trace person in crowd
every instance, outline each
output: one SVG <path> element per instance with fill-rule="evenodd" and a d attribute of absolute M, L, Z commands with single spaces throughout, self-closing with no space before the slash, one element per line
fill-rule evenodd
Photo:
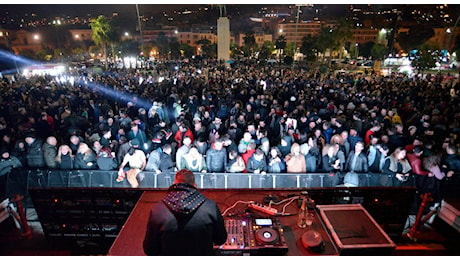
<path fill-rule="evenodd" d="M 192 145 L 189 150 L 188 153 L 184 154 L 181 158 L 181 167 L 190 170 L 194 172 L 203 172 L 203 173 L 207 171 L 206 165 L 206 161 L 203 156 L 203 155 L 199 153 L 197 148 L 196 147 Z"/>
<path fill-rule="evenodd" d="M 283 158 L 285 158 L 287 154 L 289 154 L 291 151 L 291 145 L 292 145 L 290 141 L 289 137 L 285 136 L 282 136 L 284 137 L 280 139 L 280 143 L 277 146 L 277 147 L 280 151 Z"/>
<path fill-rule="evenodd" d="M 112 140 L 112 132 L 109 130 L 107 129 L 102 131 L 102 135 L 99 141 L 100 145 L 103 147 L 110 147 Z"/>
<path fill-rule="evenodd" d="M 345 156 L 344 156 L 342 151 L 340 150 L 338 145 L 332 144 L 326 144 L 326 145 L 323 149 L 322 153 L 323 159 L 323 165 L 322 172 L 328 172 L 334 174 L 338 173 L 342 173 L 344 169 L 345 160 Z"/>
<path fill-rule="evenodd" d="M 55 126 L 53 117 L 49 115 L 46 111 L 41 111 L 40 116 L 36 121 L 34 128 L 35 129 L 37 138 L 44 140 L 49 136 L 55 134 L 54 129 Z"/>
<path fill-rule="evenodd" d="M 72 153 L 75 154 L 76 154 L 79 147 L 80 143 L 84 142 L 84 139 L 81 137 L 77 135 L 71 135 L 69 139 L 69 146 L 72 150 Z"/>
<path fill-rule="evenodd" d="M 206 156 L 206 153 L 210 146 L 210 145 L 207 141 L 208 138 L 207 137 L 205 134 L 202 134 L 198 135 L 193 144 L 195 146 L 196 146 L 200 154 Z"/>
<path fill-rule="evenodd" d="M 98 154 L 100 150 L 103 147 L 100 142 L 101 141 L 95 140 L 93 142 L 89 142 L 93 144 L 92 145 L 91 148 L 96 155 Z"/>
<path fill-rule="evenodd" d="M 17 157 L 10 155 L 10 153 L 6 147 L 1 147 L 0 150 L 0 177 L 5 175 L 11 172 L 12 169 L 17 168 L 22 168 L 23 166 L 19 159 Z"/>
<path fill-rule="evenodd" d="M 172 184 L 171 176 L 175 171 L 175 166 L 172 155 L 172 145 L 168 143 L 162 147 L 160 157 L 160 161 L 159 168 L 160 172 L 158 176 L 158 182 L 161 187 L 167 187 Z"/>
<path fill-rule="evenodd" d="M 379 132 L 380 132 L 381 126 L 379 123 L 375 122 L 376 123 L 373 123 L 371 127 L 366 131 L 364 138 L 364 143 L 367 148 L 371 142 L 372 137 L 376 137 Z"/>
<path fill-rule="evenodd" d="M 406 157 L 407 153 L 403 148 L 397 147 L 390 156 L 386 159 L 381 172 L 385 174 L 380 182 L 384 186 L 391 186 L 391 181 L 393 184 L 393 186 L 402 186 L 408 179 L 412 172 L 412 168 L 409 162 Z M 392 179 L 397 179 L 393 182 Z"/>
<path fill-rule="evenodd" d="M 96 156 L 96 162 L 99 170 L 106 170 L 108 171 L 117 169 L 118 165 L 118 163 L 116 160 L 115 153 L 111 151 L 110 147 L 105 147 L 104 145 L 99 151 Z"/>
<path fill-rule="evenodd" d="M 411 166 L 413 172 L 415 176 L 415 181 L 417 189 L 418 190 L 420 194 L 424 194 L 428 192 L 429 192 L 429 183 L 428 179 L 429 171 L 428 171 L 424 168 L 422 158 L 424 150 L 422 145 L 418 145 L 413 148 L 412 152 L 407 153 L 406 156 Z"/>
<path fill-rule="evenodd" d="M 190 136 L 186 135 L 182 138 L 182 143 L 180 147 L 177 149 L 175 157 L 176 168 L 179 170 L 183 168 L 182 161 L 183 163 L 182 159 L 190 150 L 192 144 L 192 140 Z"/>
<path fill-rule="evenodd" d="M 46 141 L 43 145 L 43 150 L 46 168 L 53 169 L 57 168 L 56 158 L 58 146 L 57 147 L 58 142 L 55 136 L 49 136 L 46 140 Z"/>
<path fill-rule="evenodd" d="M 349 142 L 351 151 L 355 147 L 356 143 L 361 141 L 362 142 L 364 143 L 363 137 L 360 136 L 357 129 L 352 127 L 349 130 L 349 134 L 347 139 Z M 345 141 L 345 138 L 344 139 Z"/>
<path fill-rule="evenodd" d="M 380 157 L 375 159 L 380 161 L 378 171 L 378 173 L 382 173 L 383 166 L 387 158 L 390 154 L 390 151 L 388 145 L 384 143 L 378 145 L 378 149 L 380 153 Z"/>
<path fill-rule="evenodd" d="M 369 169 L 368 160 L 366 154 L 362 151 L 364 151 L 364 143 L 363 141 L 359 141 L 355 144 L 353 152 L 351 151 L 349 156 L 348 156 L 345 164 L 345 168 L 344 168 L 346 172 L 363 173 L 368 173 Z"/>
<path fill-rule="evenodd" d="M 376 135 L 371 135 L 367 138 L 369 139 L 369 143 L 367 145 L 366 153 L 368 160 L 369 167 L 369 171 L 375 173 L 379 173 L 380 171 L 380 161 L 381 153 L 379 149 L 380 144 L 379 143 L 379 139 Z"/>
<path fill-rule="evenodd" d="M 340 133 L 340 134 L 342 141 L 341 146 L 342 144 L 341 148 L 344 152 L 347 159 L 350 152 L 354 146 L 351 146 L 350 140 L 349 137 L 349 131 L 345 129 Z M 343 145 L 343 149 L 342 147 Z"/>
<path fill-rule="evenodd" d="M 245 171 L 246 170 L 246 166 L 244 161 L 241 155 L 240 156 L 236 150 L 231 150 L 228 154 L 228 160 L 226 172 L 233 173 L 241 173 Z"/>
<path fill-rule="evenodd" d="M 213 121 L 207 126 L 207 130 L 209 134 L 208 138 L 209 143 L 213 143 L 214 141 L 215 140 L 220 137 L 225 133 L 227 132 L 227 128 L 226 130 L 224 123 L 223 125 L 222 119 L 217 116 L 215 116 Z"/>
<path fill-rule="evenodd" d="M 246 165 L 246 168 L 249 173 L 264 174 L 268 171 L 268 168 L 266 160 L 265 153 L 260 149 L 256 149 L 255 151 L 249 159 Z"/>
<path fill-rule="evenodd" d="M 25 167 L 27 166 L 27 156 L 26 158 L 27 150 L 27 145 L 25 141 L 26 140 L 20 139 L 16 141 L 14 146 L 11 152 L 11 156 L 14 156 L 20 160 L 21 164 Z"/>
<path fill-rule="evenodd" d="M 145 132 L 139 128 L 139 123 L 135 121 L 132 121 L 130 124 L 130 129 L 126 136 L 128 140 L 132 140 L 136 139 L 137 140 L 139 144 L 139 148 L 146 153 L 148 150 L 149 141 Z"/>
<path fill-rule="evenodd" d="M 177 147 L 179 148 L 183 145 L 183 141 L 185 137 L 188 137 L 190 140 L 190 144 L 194 142 L 194 136 L 192 131 L 187 125 L 185 122 L 181 122 L 179 126 L 179 128 L 174 137 L 175 142 L 177 143 Z"/>
<path fill-rule="evenodd" d="M 80 144 L 74 159 L 74 168 L 77 169 L 87 170 L 92 169 L 97 169 L 96 157 L 96 153 L 84 142 L 80 143 Z"/>
<path fill-rule="evenodd" d="M 270 149 L 271 145 L 270 144 L 269 138 L 267 138 L 267 130 L 264 128 L 262 128 L 258 130 L 257 135 L 260 145 L 257 147 L 260 149 L 264 152 L 265 156 L 268 156 Z"/>
<path fill-rule="evenodd" d="M 395 123 L 391 129 L 388 132 L 389 139 L 390 149 L 393 148 L 400 147 L 404 147 L 408 144 L 406 135 L 404 133 L 404 128 L 402 124 L 400 123 Z"/>
<path fill-rule="evenodd" d="M 336 186 L 340 184 L 344 176 L 343 175 L 345 161 L 345 157 L 340 149 L 338 144 L 328 144 L 323 148 L 322 155 L 322 161 L 323 163 L 322 168 L 322 172 L 330 173 L 331 178 L 333 182 L 332 186 Z"/>
<path fill-rule="evenodd" d="M 441 163 L 442 157 L 441 152 L 436 151 L 427 156 L 422 159 L 423 164 L 423 168 L 429 172 L 427 176 L 428 176 L 429 187 L 427 192 L 430 192 L 434 203 L 440 203 L 444 196 L 443 196 L 441 188 L 441 183 L 443 183 L 446 176 L 445 172 L 442 171 L 441 167 Z"/>
<path fill-rule="evenodd" d="M 231 152 L 229 151 L 235 150 L 233 151 L 238 151 L 238 147 L 235 142 L 234 139 L 231 138 L 229 134 L 226 134 L 221 137 L 221 138 L 223 142 L 225 148 L 228 154 Z"/>
<path fill-rule="evenodd" d="M 291 151 L 284 159 L 286 163 L 287 174 L 288 173 L 305 173 L 306 171 L 306 163 L 304 155 L 300 152 L 300 145 L 297 143 L 293 143 L 291 147 Z"/>
<path fill-rule="evenodd" d="M 145 168 L 146 171 L 151 171 L 155 173 L 155 174 L 159 174 L 161 173 L 160 166 L 161 160 L 160 158 L 163 151 L 161 146 L 159 142 L 157 146 L 156 144 L 153 149 L 149 154 L 149 155 L 147 158 L 147 164 Z"/>
<path fill-rule="evenodd" d="M 140 185 L 137 179 L 137 174 L 145 169 L 146 163 L 146 157 L 144 152 L 139 148 L 140 144 L 137 139 L 130 140 L 131 146 L 127 153 L 124 157 L 119 167 L 118 173 L 118 177 L 116 181 L 119 182 L 123 181 L 126 176 L 128 181 L 132 188 L 136 188 Z"/>
<path fill-rule="evenodd" d="M 214 245 L 222 245 L 227 239 L 227 231 L 224 224 L 224 220 L 219 208 L 215 202 L 205 197 L 196 187 L 195 177 L 192 171 L 186 169 L 182 169 L 176 173 L 173 185 L 169 187 L 167 195 L 158 203 L 154 205 L 150 213 L 143 243 L 143 248 L 146 255 L 157 255 L 210 256 L 214 254 Z"/>
<path fill-rule="evenodd" d="M 132 145 L 132 141 L 130 141 L 126 140 L 126 141 L 121 143 L 118 148 L 118 151 L 116 155 L 117 156 L 117 160 L 118 162 L 122 162 L 124 158 L 124 157 L 128 152 Z M 136 139 L 138 143 L 140 142 Z M 121 139 L 124 140 L 124 138 Z"/>
<path fill-rule="evenodd" d="M 283 157 L 282 157 L 281 153 L 278 148 L 279 147 L 274 146 L 270 148 L 270 151 L 268 159 L 268 172 L 271 173 L 281 173 L 286 172 L 286 164 Z"/>
<path fill-rule="evenodd" d="M 14 146 L 14 142 L 12 141 L 11 134 L 7 133 L 4 133 L 0 141 L 0 147 L 4 147 L 5 148 L 10 152 L 12 151 Z M 1 126 L 0 128 L 1 130 Z"/>
<path fill-rule="evenodd" d="M 206 157 L 207 171 L 213 173 L 224 173 L 227 168 L 227 153 L 223 146 L 223 142 L 220 138 L 215 140 L 215 141 L 207 151 L 206 153 Z"/>
<path fill-rule="evenodd" d="M 460 157 L 458 153 L 458 148 L 453 144 L 448 144 L 445 149 L 445 155 L 442 160 L 442 168 L 446 175 L 444 186 L 441 186 L 442 190 L 445 197 L 454 197 L 460 195 L 460 189 L 457 187 L 460 187 Z"/>
<path fill-rule="evenodd" d="M 245 133 L 244 131 L 243 137 L 240 141 L 238 145 L 238 151 L 240 155 L 248 150 L 247 148 L 250 143 L 254 143 L 255 141 L 250 133 L 251 132 L 246 131 Z"/>
<path fill-rule="evenodd" d="M 46 166 L 44 157 L 43 146 L 43 140 L 38 138 L 36 138 L 34 134 L 27 134 L 24 139 L 27 145 L 26 152 L 27 163 L 27 167 L 32 168 L 43 168 Z"/>
<path fill-rule="evenodd" d="M 306 164 L 306 172 L 317 172 L 318 169 L 321 169 L 322 162 L 320 147 L 312 136 L 309 136 L 306 144 L 302 144 L 301 147 L 302 148 L 301 153 L 304 155 Z"/>
<path fill-rule="evenodd" d="M 345 167 L 344 168 L 346 173 L 344 177 L 344 179 L 349 175 L 348 179 L 357 179 L 355 178 L 360 176 L 353 176 L 356 175 L 360 173 L 368 173 L 369 169 L 368 160 L 366 155 L 364 151 L 364 142 L 362 141 L 357 141 L 355 144 L 354 149 L 355 150 L 351 151 L 345 163 Z M 355 183 L 354 186 L 359 186 L 359 183 Z"/>
<path fill-rule="evenodd" d="M 63 144 L 59 146 L 58 151 L 56 157 L 56 162 L 58 166 L 59 169 L 65 170 L 69 170 L 74 169 L 74 156 L 72 152 L 72 150 L 68 145 L 64 144 Z"/>

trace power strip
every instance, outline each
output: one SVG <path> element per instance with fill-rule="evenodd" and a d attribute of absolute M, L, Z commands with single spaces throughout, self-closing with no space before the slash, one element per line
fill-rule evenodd
<path fill-rule="evenodd" d="M 248 207 L 255 209 L 273 216 L 277 214 L 278 214 L 278 210 L 259 203 L 250 203 L 252 204 L 248 204 Z"/>

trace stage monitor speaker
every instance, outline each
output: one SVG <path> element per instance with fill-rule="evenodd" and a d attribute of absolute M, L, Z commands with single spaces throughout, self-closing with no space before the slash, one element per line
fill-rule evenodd
<path fill-rule="evenodd" d="M 399 243 L 402 235 L 407 218 L 413 205 L 416 194 L 416 189 L 411 187 L 400 188 L 394 187 L 359 187 L 353 188 L 338 187 L 334 188 L 312 189 L 308 191 L 309 196 L 315 201 L 316 205 L 341 204 L 361 204 L 373 218 L 384 230 L 395 243 Z"/>
<path fill-rule="evenodd" d="M 351 204 L 349 205 L 338 204 L 334 205 L 317 205 L 319 212 L 328 232 L 336 245 L 340 255 L 392 255 L 396 245 L 388 236 L 361 204 Z"/>
<path fill-rule="evenodd" d="M 143 192 L 144 191 L 138 189 L 78 188 L 34 188 L 29 190 L 32 202 L 36 211 L 44 232 L 47 237 L 80 237 L 103 238 L 115 238 L 118 234 Z"/>

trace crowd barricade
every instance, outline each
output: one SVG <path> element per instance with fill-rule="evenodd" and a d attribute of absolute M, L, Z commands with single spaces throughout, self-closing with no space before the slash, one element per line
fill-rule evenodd
<path fill-rule="evenodd" d="M 315 188 L 344 186 L 343 181 L 344 173 L 339 177 L 333 174 L 327 173 L 270 173 L 264 174 L 242 173 L 201 173 L 197 172 L 195 175 L 198 188 L 205 189 L 244 189 L 259 188 L 268 189 L 291 188 Z M 80 187 L 89 188 L 129 188 L 131 187 L 126 178 L 121 182 L 116 181 L 118 175 L 116 171 L 86 170 L 32 169 L 23 168 L 21 169 L 14 169 L 8 176 L 7 193 L 12 194 L 17 193 L 22 194 L 26 194 L 29 188 L 39 187 L 44 188 L 63 187 L 76 188 Z M 359 183 L 358 187 L 377 187 L 414 186 L 415 184 L 413 176 L 406 182 L 402 183 L 392 176 L 384 174 L 370 172 L 359 174 Z M 174 173 L 165 173 L 157 174 L 153 172 L 144 171 L 139 173 L 138 177 L 139 183 L 139 188 L 168 188 L 172 183 L 174 179 Z"/>

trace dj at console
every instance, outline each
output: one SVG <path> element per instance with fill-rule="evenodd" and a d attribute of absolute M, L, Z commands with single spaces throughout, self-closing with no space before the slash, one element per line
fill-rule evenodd
<path fill-rule="evenodd" d="M 289 254 L 290 249 L 294 255 L 305 255 L 305 253 L 300 253 L 296 250 L 288 245 L 288 240 L 294 240 L 289 244 L 303 247 L 299 250 L 309 250 L 315 254 L 322 254 L 323 245 L 322 234 L 314 230 L 322 225 L 316 225 L 300 231 L 295 222 L 297 215 L 299 199 L 309 202 L 309 206 L 313 206 L 314 201 L 304 196 L 294 196 L 278 202 L 270 201 L 268 205 L 255 201 L 238 201 L 233 205 L 223 212 L 224 220 L 228 235 L 227 240 L 223 245 L 214 247 L 217 255 L 278 255 L 280 256 Z M 312 241 L 315 237 L 320 244 L 316 243 L 314 248 L 310 248 L 312 243 L 301 242 L 302 238 L 294 233 L 302 232 L 308 235 L 304 240 Z M 236 208 L 240 204 L 245 204 L 244 207 L 229 214 L 231 210 Z M 292 219 L 294 219 L 294 225 L 291 225 Z M 312 239 L 310 234 L 314 234 Z M 286 223 L 283 226 L 282 222 Z"/>

